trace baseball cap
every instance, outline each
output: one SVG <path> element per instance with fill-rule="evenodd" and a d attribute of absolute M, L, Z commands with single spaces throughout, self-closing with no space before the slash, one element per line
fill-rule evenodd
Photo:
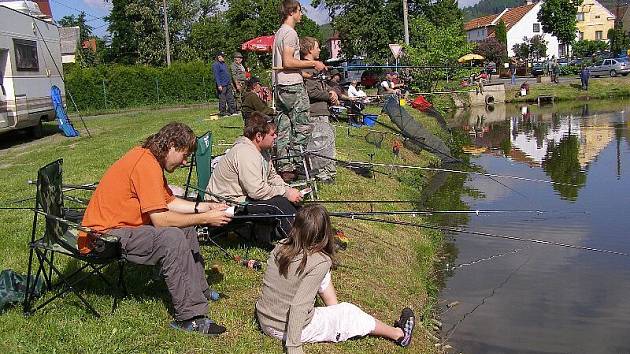
<path fill-rule="evenodd" d="M 239 52 L 235 52 L 233 56 L 235 58 L 243 58 L 243 55 Z"/>

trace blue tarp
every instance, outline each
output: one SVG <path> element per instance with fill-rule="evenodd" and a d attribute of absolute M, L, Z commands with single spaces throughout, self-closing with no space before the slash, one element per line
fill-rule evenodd
<path fill-rule="evenodd" d="M 61 95 L 61 90 L 57 86 L 53 85 L 51 89 L 51 97 L 56 114 L 56 119 L 58 123 L 59 128 L 66 137 L 74 137 L 79 136 L 79 132 L 75 129 L 70 120 L 63 106 L 63 103 Z"/>

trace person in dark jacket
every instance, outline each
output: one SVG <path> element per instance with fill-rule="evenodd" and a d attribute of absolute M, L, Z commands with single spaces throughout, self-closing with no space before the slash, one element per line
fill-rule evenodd
<path fill-rule="evenodd" d="M 216 57 L 216 61 L 212 64 L 212 68 L 216 84 L 217 92 L 219 99 L 219 116 L 233 115 L 236 114 L 236 107 L 232 84 L 232 80 L 227 66 L 225 62 L 225 53 L 219 52 Z"/>
<path fill-rule="evenodd" d="M 248 80 L 246 82 L 246 91 L 242 99 L 242 114 L 245 124 L 247 124 L 247 120 L 252 113 L 256 111 L 264 114 L 268 116 L 275 116 L 275 112 L 273 108 L 267 106 L 267 104 L 260 98 L 259 93 L 261 89 L 260 82 L 258 78 L 253 76 Z"/>
<path fill-rule="evenodd" d="M 590 69 L 586 66 L 583 65 L 581 70 L 580 75 L 582 87 L 583 90 L 588 90 L 588 84 L 590 76 Z"/>

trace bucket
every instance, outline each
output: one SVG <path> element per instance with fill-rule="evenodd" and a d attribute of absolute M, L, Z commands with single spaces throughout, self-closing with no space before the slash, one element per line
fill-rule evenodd
<path fill-rule="evenodd" d="M 372 127 L 375 125 L 378 118 L 378 115 L 372 114 L 364 114 L 363 117 L 363 121 L 364 125 L 371 127 Z"/>
<path fill-rule="evenodd" d="M 401 98 L 399 102 L 400 102 L 400 106 L 405 106 L 406 104 L 406 100 L 403 98 Z"/>

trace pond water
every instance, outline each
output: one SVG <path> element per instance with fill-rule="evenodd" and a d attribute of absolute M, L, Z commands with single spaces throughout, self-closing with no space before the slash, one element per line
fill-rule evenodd
<path fill-rule="evenodd" d="M 451 121 L 453 128 L 470 138 L 471 163 L 486 172 L 559 182 L 575 185 L 562 185 L 478 176 L 448 176 L 441 187 L 427 202 L 431 208 L 484 210 L 513 210 L 507 213 L 439 216 L 435 222 L 493 234 L 551 241 L 584 247 L 630 253 L 630 121 L 630 103 L 601 101 L 542 107 L 501 105 L 491 111 L 481 108 L 456 114 Z M 443 288 L 440 297 L 440 319 L 443 323 L 441 336 L 456 352 L 471 353 L 630 353 L 630 257 L 512 240 L 458 233 L 447 235 L 447 258 L 442 266 L 444 270 Z M 524 210 L 542 210 L 544 213 L 529 213 Z"/>

